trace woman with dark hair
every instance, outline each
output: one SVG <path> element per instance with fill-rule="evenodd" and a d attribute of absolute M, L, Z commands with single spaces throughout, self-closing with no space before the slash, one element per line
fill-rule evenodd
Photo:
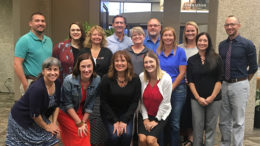
<path fill-rule="evenodd" d="M 68 75 L 72 73 L 74 64 L 75 64 L 78 56 L 79 51 L 83 48 L 83 43 L 85 39 L 85 32 L 82 26 L 79 22 L 75 22 L 71 24 L 70 23 L 69 30 L 69 39 L 68 39 L 57 44 L 53 49 L 53 51 L 52 56 L 60 60 L 61 62 L 61 70 L 60 79 L 62 83 L 63 81 L 63 79 Z"/>
<path fill-rule="evenodd" d="M 180 118 L 182 110 L 182 108 L 185 102 L 186 98 L 186 88 L 185 81 L 184 77 L 186 73 L 186 66 L 187 64 L 185 52 L 183 49 L 177 46 L 177 41 L 176 34 L 174 28 L 170 27 L 165 27 L 161 33 L 161 37 L 160 44 L 157 50 L 158 57 L 160 62 L 161 69 L 165 71 L 171 76 L 172 80 L 172 88 L 171 103 L 172 109 L 168 120 L 170 133 L 170 146 L 177 146 L 179 143 Z"/>
<path fill-rule="evenodd" d="M 95 100 L 98 95 L 98 88 L 101 78 L 95 73 L 95 64 L 90 54 L 86 53 L 79 56 L 76 63 L 72 74 L 68 75 L 64 80 L 62 87 L 61 102 L 61 110 L 58 117 L 58 121 L 60 125 L 61 131 L 61 137 L 62 141 L 65 146 L 79 145 L 83 145 L 90 146 L 90 129 L 89 116 L 92 112 Z"/>
<path fill-rule="evenodd" d="M 192 114 L 193 132 L 194 139 L 193 144 L 195 146 L 199 146 L 203 145 L 203 134 L 205 130 L 205 146 L 210 146 L 214 145 L 214 140 L 215 136 L 216 126 L 218 119 L 219 112 L 221 101 L 220 103 L 221 97 L 221 82 L 222 84 L 224 74 L 223 69 L 223 64 L 220 56 L 213 51 L 212 43 L 211 39 L 208 33 L 203 32 L 199 34 L 196 38 L 196 43 L 198 50 L 197 54 L 189 58 L 188 63 L 187 76 L 190 89 L 193 95 L 191 101 Z"/>
<path fill-rule="evenodd" d="M 158 146 L 157 140 L 160 134 L 163 130 L 166 124 L 166 120 L 169 115 L 171 111 L 171 104 L 172 82 L 171 78 L 166 72 L 161 70 L 159 60 L 156 54 L 152 51 L 148 51 L 144 56 L 144 72 L 140 73 L 140 78 L 142 86 L 141 108 L 138 121 L 138 126 L 139 146 Z"/>
<path fill-rule="evenodd" d="M 34 145 L 56 145 L 60 141 L 55 137 L 60 133 L 60 129 L 57 125 L 57 119 L 59 111 L 60 97 L 60 92 L 61 86 L 59 80 L 57 80 L 59 76 L 60 63 L 58 59 L 51 57 L 45 60 L 42 65 L 42 70 L 41 74 L 38 79 L 33 82 L 23 96 L 14 105 L 11 110 L 8 121 L 8 125 L 6 137 L 6 146 L 18 146 L 25 145 L 29 146 Z M 49 116 L 52 116 L 52 121 L 49 120 Z"/>
<path fill-rule="evenodd" d="M 92 57 L 94 60 L 96 68 L 96 73 L 102 78 L 108 71 L 111 60 L 113 54 L 112 53 L 106 46 L 107 43 L 105 33 L 103 29 L 99 26 L 95 24 L 88 32 L 86 40 L 85 38 L 84 46 L 85 48 L 81 49 L 80 54 L 86 53 L 90 53 Z M 90 130 L 91 136 L 91 142 L 92 146 L 96 145 L 97 146 L 103 145 L 106 139 L 106 134 L 104 125 L 101 118 L 100 111 L 100 98 L 98 95 L 97 97 L 94 105 L 93 112 L 90 116 L 91 132 Z"/>
<path fill-rule="evenodd" d="M 141 89 L 141 84 L 138 76 L 134 74 L 133 70 L 133 66 L 130 57 L 126 51 L 118 51 L 113 55 L 111 64 L 109 68 L 108 74 L 104 76 L 100 85 L 101 110 L 101 113 L 105 127 L 106 127 L 108 136 L 107 145 L 120 146 L 129 146 L 131 142 L 132 137 L 133 123 L 133 117 L 139 101 Z"/>

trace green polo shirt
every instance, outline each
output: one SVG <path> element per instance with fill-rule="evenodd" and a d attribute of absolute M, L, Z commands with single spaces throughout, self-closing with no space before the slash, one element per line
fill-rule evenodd
<path fill-rule="evenodd" d="M 35 76 L 36 77 L 41 71 L 42 70 L 41 67 L 44 60 L 52 56 L 52 49 L 53 45 L 51 39 L 48 37 L 44 35 L 42 40 L 41 40 L 31 31 L 21 37 L 20 37 L 16 44 L 15 51 L 15 56 L 24 59 L 23 66 L 24 71 L 25 75 Z"/>

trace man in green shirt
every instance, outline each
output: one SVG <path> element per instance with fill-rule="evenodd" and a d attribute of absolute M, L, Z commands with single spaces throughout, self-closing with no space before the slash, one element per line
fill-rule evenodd
<path fill-rule="evenodd" d="M 16 44 L 15 50 L 14 65 L 14 69 L 22 85 L 21 88 L 22 95 L 24 92 L 28 87 L 31 81 L 35 79 L 41 71 L 41 66 L 43 61 L 52 55 L 52 49 L 53 45 L 51 39 L 43 34 L 44 31 L 46 27 L 45 16 L 41 13 L 37 12 L 32 14 L 31 19 L 29 22 L 29 26 L 31 27 L 31 31 L 19 38 L 19 39 Z"/>

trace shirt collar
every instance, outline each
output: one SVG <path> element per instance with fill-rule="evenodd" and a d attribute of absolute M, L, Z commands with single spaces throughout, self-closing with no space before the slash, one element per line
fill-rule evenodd
<path fill-rule="evenodd" d="M 238 41 L 239 41 L 241 37 L 240 34 L 232 40 L 233 41 L 237 42 Z M 228 42 L 230 42 L 231 41 L 228 36 L 227 41 Z"/>
<path fill-rule="evenodd" d="M 174 55 L 173 49 L 172 49 L 168 57 L 171 55 Z M 164 51 L 162 51 L 161 55 L 162 55 L 166 57 L 164 53 Z M 177 53 L 177 50 L 176 51 Z"/>
<path fill-rule="evenodd" d="M 120 41 L 118 36 L 114 33 L 113 35 L 115 40 L 117 40 L 119 42 L 123 42 L 125 37 L 125 35 L 121 41 Z"/>
<path fill-rule="evenodd" d="M 147 35 L 146 38 L 147 41 L 152 41 L 150 35 Z M 157 42 L 160 41 L 160 34 L 157 39 Z"/>
<path fill-rule="evenodd" d="M 46 40 L 45 34 L 44 36 L 43 34 L 43 39 L 41 41 L 32 31 L 31 29 L 29 33 L 34 40 L 39 41 L 45 42 Z"/>

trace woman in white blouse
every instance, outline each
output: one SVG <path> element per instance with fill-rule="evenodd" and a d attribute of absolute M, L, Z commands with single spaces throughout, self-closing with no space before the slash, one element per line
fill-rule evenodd
<path fill-rule="evenodd" d="M 144 72 L 141 73 L 139 77 L 140 77 L 142 88 L 141 108 L 138 121 L 138 128 L 139 146 L 158 146 L 157 140 L 160 134 L 164 128 L 166 124 L 166 120 L 169 115 L 171 111 L 171 102 L 170 102 L 172 90 L 172 81 L 170 76 L 166 72 L 161 70 L 158 58 L 156 54 L 152 51 L 148 51 L 144 58 Z"/>

